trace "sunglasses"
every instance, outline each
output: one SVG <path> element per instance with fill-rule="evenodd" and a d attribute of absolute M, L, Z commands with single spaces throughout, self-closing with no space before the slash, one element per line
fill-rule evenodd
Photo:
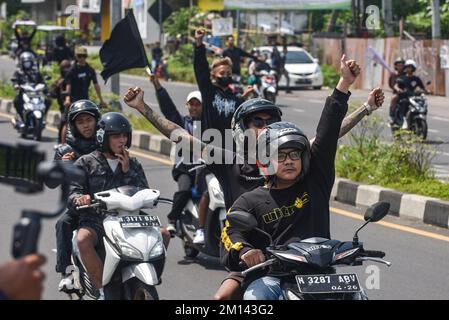
<path fill-rule="evenodd" d="M 289 152 L 284 152 L 282 151 L 278 152 L 277 157 L 277 162 L 280 163 L 284 162 L 287 158 L 287 156 L 293 161 L 301 159 L 302 151 L 297 150 L 293 150 Z"/>
<path fill-rule="evenodd" d="M 80 58 L 87 58 L 87 55 L 78 55 L 75 57 Z"/>
<path fill-rule="evenodd" d="M 260 129 L 265 127 L 273 123 L 279 122 L 281 120 L 277 118 L 274 118 L 264 119 L 256 116 L 254 117 L 249 118 L 249 123 L 252 123 L 256 128 Z"/>

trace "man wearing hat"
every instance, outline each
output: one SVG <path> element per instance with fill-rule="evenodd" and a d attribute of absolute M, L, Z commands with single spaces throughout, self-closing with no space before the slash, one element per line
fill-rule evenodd
<path fill-rule="evenodd" d="M 194 165 L 184 163 L 193 163 L 195 159 L 191 159 L 192 155 L 183 155 L 180 162 L 174 165 L 172 172 L 173 179 L 178 183 L 178 191 L 174 192 L 172 209 L 168 215 L 169 224 L 166 228 L 174 238 L 176 230 L 175 225 L 189 199 L 190 199 L 192 186 L 195 185 L 198 192 L 202 197 L 200 201 L 200 210 L 207 210 L 208 197 L 205 193 L 207 189 L 205 179 L 205 169 L 197 170 L 193 172 L 188 172 Z M 188 94 L 185 105 L 188 111 L 188 115 L 182 116 L 174 104 L 166 89 L 161 86 L 157 77 L 153 75 L 149 78 L 155 88 L 157 98 L 161 111 L 166 118 L 180 126 L 193 135 L 197 126 L 201 120 L 202 110 L 202 97 L 200 91 L 193 91 Z"/>
<path fill-rule="evenodd" d="M 99 106 L 104 108 L 106 105 L 101 96 L 101 89 L 98 83 L 95 71 L 86 61 L 88 55 L 86 47 L 77 47 L 75 50 L 75 62 L 66 76 L 67 90 L 67 95 L 64 102 L 64 106 L 68 107 L 76 101 L 84 99 L 89 100 L 89 87 L 91 82 L 93 82 L 95 90 L 100 101 Z"/>

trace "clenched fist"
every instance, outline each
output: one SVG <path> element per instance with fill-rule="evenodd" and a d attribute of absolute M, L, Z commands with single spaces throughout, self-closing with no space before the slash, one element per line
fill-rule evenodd
<path fill-rule="evenodd" d="M 124 96 L 124 101 L 128 106 L 133 108 L 139 111 L 143 110 L 145 106 L 144 101 L 144 92 L 140 87 L 136 87 L 133 89 L 134 88 L 129 88 L 127 92 Z"/>

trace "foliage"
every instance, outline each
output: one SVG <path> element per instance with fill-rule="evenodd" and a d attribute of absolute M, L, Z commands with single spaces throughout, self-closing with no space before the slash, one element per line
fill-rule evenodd
<path fill-rule="evenodd" d="M 380 117 L 372 116 L 362 120 L 360 124 L 349 133 L 350 144 L 339 147 L 336 159 L 336 171 L 338 176 L 369 184 L 375 184 L 403 191 L 449 200 L 449 185 L 435 179 L 431 163 L 436 154 L 435 148 L 425 143 L 407 131 L 399 131 L 391 143 L 381 142 L 382 123 Z"/>
<path fill-rule="evenodd" d="M 169 57 L 168 64 L 168 68 L 169 78 L 176 81 L 183 81 L 193 83 L 195 83 L 195 77 L 193 67 L 193 50 L 191 44 L 183 44 L 185 45 L 180 45 L 178 51 L 173 55 Z"/>
<path fill-rule="evenodd" d="M 340 77 L 338 70 L 333 66 L 331 65 L 325 64 L 320 66 L 323 76 L 324 81 L 322 85 L 332 88 L 336 86 Z"/>
<path fill-rule="evenodd" d="M 171 37 L 175 37 L 179 34 L 185 36 L 189 36 L 188 32 L 189 22 L 199 11 L 198 7 L 193 6 L 190 8 L 182 8 L 172 13 L 163 24 L 164 31 Z"/>

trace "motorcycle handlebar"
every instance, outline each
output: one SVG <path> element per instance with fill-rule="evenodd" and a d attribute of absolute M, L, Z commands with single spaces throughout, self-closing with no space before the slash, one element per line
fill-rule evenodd
<path fill-rule="evenodd" d="M 385 252 L 372 250 L 364 250 L 362 256 L 378 258 L 382 258 L 385 257 Z"/>
<path fill-rule="evenodd" d="M 96 203 L 92 203 L 88 205 L 78 206 L 75 207 L 76 210 L 80 210 L 90 208 L 100 207 L 101 205 L 102 204 L 98 202 Z"/>

